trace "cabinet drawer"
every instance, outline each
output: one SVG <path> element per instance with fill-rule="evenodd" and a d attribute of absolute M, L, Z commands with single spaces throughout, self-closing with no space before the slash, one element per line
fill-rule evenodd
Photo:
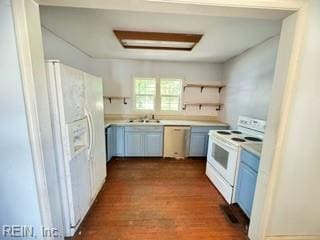
<path fill-rule="evenodd" d="M 191 133 L 206 133 L 206 134 L 211 130 L 219 130 L 228 129 L 228 127 L 226 126 L 196 126 L 191 128 Z"/>
<path fill-rule="evenodd" d="M 253 169 L 254 171 L 258 172 L 259 164 L 260 160 L 259 157 L 258 157 L 251 153 L 245 150 L 242 150 L 241 153 L 241 162 L 245 163 L 247 165 Z"/>
<path fill-rule="evenodd" d="M 208 133 L 209 131 L 215 129 L 212 127 L 192 127 L 191 129 L 191 133 Z"/>
<path fill-rule="evenodd" d="M 126 126 L 125 129 L 126 132 L 162 132 L 163 130 L 163 126 Z"/>

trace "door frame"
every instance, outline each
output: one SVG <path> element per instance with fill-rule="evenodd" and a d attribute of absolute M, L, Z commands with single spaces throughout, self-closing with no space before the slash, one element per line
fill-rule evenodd
<path fill-rule="evenodd" d="M 287 132 L 287 127 L 288 117 L 293 107 L 293 101 L 295 90 L 298 84 L 299 58 L 301 54 L 304 33 L 306 28 L 305 25 L 309 10 L 309 0 L 237 0 L 239 1 L 230 0 L 140 0 L 144 4 L 166 3 L 185 4 L 193 4 L 197 5 L 236 8 L 240 10 L 251 9 L 284 10 L 290 10 L 297 14 L 297 18 L 292 50 L 289 62 L 290 62 L 287 74 L 285 90 L 282 98 L 281 113 L 276 143 L 277 148 L 275 149 L 267 190 L 267 197 L 264 202 L 258 239 L 262 239 L 267 238 L 267 224 L 270 216 L 270 212 L 275 191 L 276 183 L 279 177 L 279 167 L 284 150 L 283 145 L 285 136 Z M 19 48 L 19 55 L 22 72 L 22 78 L 25 98 L 28 114 L 28 120 L 36 174 L 38 185 L 39 199 L 41 199 L 43 216 L 49 223 L 50 210 L 48 207 L 49 200 L 45 182 L 45 178 L 43 152 L 43 143 L 40 136 L 39 118 L 37 114 L 37 110 L 36 99 L 34 90 L 35 84 L 33 74 L 30 70 L 31 64 L 29 57 L 30 51 L 28 48 L 24 49 L 24 41 L 29 39 L 24 31 L 26 23 L 18 18 L 25 14 L 25 9 L 22 9 L 20 0 L 12 0 L 15 19 L 15 25 L 17 33 L 17 37 Z M 81 7 L 107 9 L 126 9 L 132 5 L 129 0 L 119 1 L 109 1 L 93 0 L 89 1 L 83 0 L 67 0 L 63 1 L 49 0 L 37 0 L 37 3 L 32 0 L 23 0 L 32 2 L 35 4 L 55 6 Z"/>
<path fill-rule="evenodd" d="M 42 223 L 44 227 L 49 228 L 53 227 L 53 225 L 48 188 L 47 183 L 45 168 L 44 142 L 40 135 L 44 134 L 41 132 L 40 121 L 39 105 L 37 105 L 36 78 L 41 77 L 33 70 L 33 51 L 30 42 L 30 33 L 28 27 L 28 20 L 29 13 L 27 8 L 29 3 L 33 7 L 37 7 L 35 2 L 32 0 L 12 0 L 12 10 L 17 46 L 19 63 L 26 111 L 30 145 L 31 146 L 36 185 L 37 187 L 38 199 Z M 51 236 L 49 239 L 53 239 Z"/>

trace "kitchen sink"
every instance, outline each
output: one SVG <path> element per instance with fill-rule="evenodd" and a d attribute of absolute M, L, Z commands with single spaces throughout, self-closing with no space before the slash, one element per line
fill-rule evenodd
<path fill-rule="evenodd" d="M 160 123 L 160 120 L 152 119 L 150 120 L 145 120 L 146 123 Z"/>
<path fill-rule="evenodd" d="M 132 123 L 144 123 L 144 120 L 142 119 L 131 119 L 127 122 Z"/>
<path fill-rule="evenodd" d="M 160 120 L 154 119 L 145 119 L 147 120 L 139 119 L 131 119 L 127 122 L 132 123 L 160 123 Z"/>

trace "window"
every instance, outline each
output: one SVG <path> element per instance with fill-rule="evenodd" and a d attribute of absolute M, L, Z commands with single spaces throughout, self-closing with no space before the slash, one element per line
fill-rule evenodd
<path fill-rule="evenodd" d="M 134 84 L 135 98 L 135 106 L 136 110 L 154 110 L 155 108 L 156 85 L 156 79 L 152 78 L 135 78 Z"/>
<path fill-rule="evenodd" d="M 182 81 L 179 79 L 160 79 L 160 99 L 161 111 L 179 111 L 180 105 L 180 101 L 182 85 Z"/>

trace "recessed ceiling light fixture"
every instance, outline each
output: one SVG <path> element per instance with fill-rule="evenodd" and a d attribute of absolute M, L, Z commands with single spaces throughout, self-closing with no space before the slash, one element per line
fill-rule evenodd
<path fill-rule="evenodd" d="M 133 49 L 142 49 L 165 50 L 174 50 L 187 51 L 191 51 L 194 47 L 200 40 L 202 38 L 202 34 L 193 34 L 173 33 L 151 32 L 147 32 L 127 31 L 113 30 L 116 36 L 124 48 Z"/>

